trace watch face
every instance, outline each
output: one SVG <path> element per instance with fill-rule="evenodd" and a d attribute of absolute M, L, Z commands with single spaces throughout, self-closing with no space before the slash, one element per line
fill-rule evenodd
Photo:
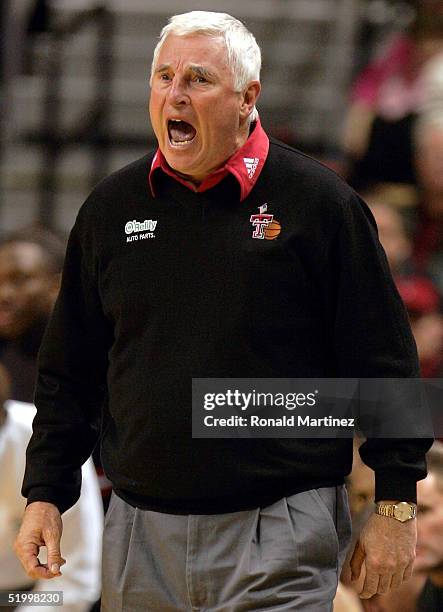
<path fill-rule="evenodd" d="M 396 519 L 403 522 L 411 518 L 412 518 L 412 514 L 410 505 L 406 502 L 401 502 L 397 504 L 396 505 L 394 511 L 394 515 Z"/>

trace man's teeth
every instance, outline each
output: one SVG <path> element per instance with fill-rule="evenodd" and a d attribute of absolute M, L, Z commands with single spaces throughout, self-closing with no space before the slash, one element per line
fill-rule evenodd
<path fill-rule="evenodd" d="M 183 146 L 192 141 L 196 135 L 196 131 L 194 127 L 190 124 L 182 120 L 173 119 L 168 121 L 168 131 L 171 143 L 179 146 Z"/>

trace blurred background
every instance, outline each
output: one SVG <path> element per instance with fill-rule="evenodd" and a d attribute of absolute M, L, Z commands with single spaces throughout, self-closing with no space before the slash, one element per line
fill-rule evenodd
<path fill-rule="evenodd" d="M 350 100 L 362 95 L 351 90 L 352 83 L 369 61 L 385 53 L 387 61 L 407 61 L 407 41 L 398 34 L 412 31 L 417 5 L 436 5 L 436 1 L 337 0 L 221 0 L 217 2 L 194 0 L 2 0 L 0 8 L 1 45 L 1 137 L 0 232 L 5 233 L 31 221 L 66 230 L 71 226 L 79 207 L 93 185 L 106 174 L 141 155 L 153 145 L 153 135 L 147 115 L 148 79 L 152 52 L 161 28 L 169 15 L 197 8 L 230 12 L 245 22 L 255 35 L 263 51 L 263 91 L 259 108 L 263 125 L 270 133 L 312 154 L 329 160 L 334 165 L 344 161 L 344 133 Z M 365 85 L 365 101 L 372 104 L 376 96 Z"/>

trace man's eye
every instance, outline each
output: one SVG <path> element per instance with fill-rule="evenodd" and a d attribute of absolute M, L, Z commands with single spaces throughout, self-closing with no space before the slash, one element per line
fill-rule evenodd
<path fill-rule="evenodd" d="M 208 82 L 206 78 L 202 76 L 196 76 L 193 78 L 194 82 L 200 83 L 204 83 Z"/>
<path fill-rule="evenodd" d="M 159 75 L 160 80 L 165 81 L 169 81 L 170 79 L 169 75 L 165 73 Z"/>

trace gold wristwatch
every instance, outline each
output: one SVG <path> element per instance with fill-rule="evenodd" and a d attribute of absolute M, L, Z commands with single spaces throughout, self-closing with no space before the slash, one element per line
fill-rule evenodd
<path fill-rule="evenodd" d="M 376 513 L 383 516 L 391 517 L 401 522 L 405 522 L 415 518 L 417 513 L 417 508 L 416 504 L 411 503 L 404 501 L 399 502 L 389 503 L 378 502 L 376 505 Z"/>

